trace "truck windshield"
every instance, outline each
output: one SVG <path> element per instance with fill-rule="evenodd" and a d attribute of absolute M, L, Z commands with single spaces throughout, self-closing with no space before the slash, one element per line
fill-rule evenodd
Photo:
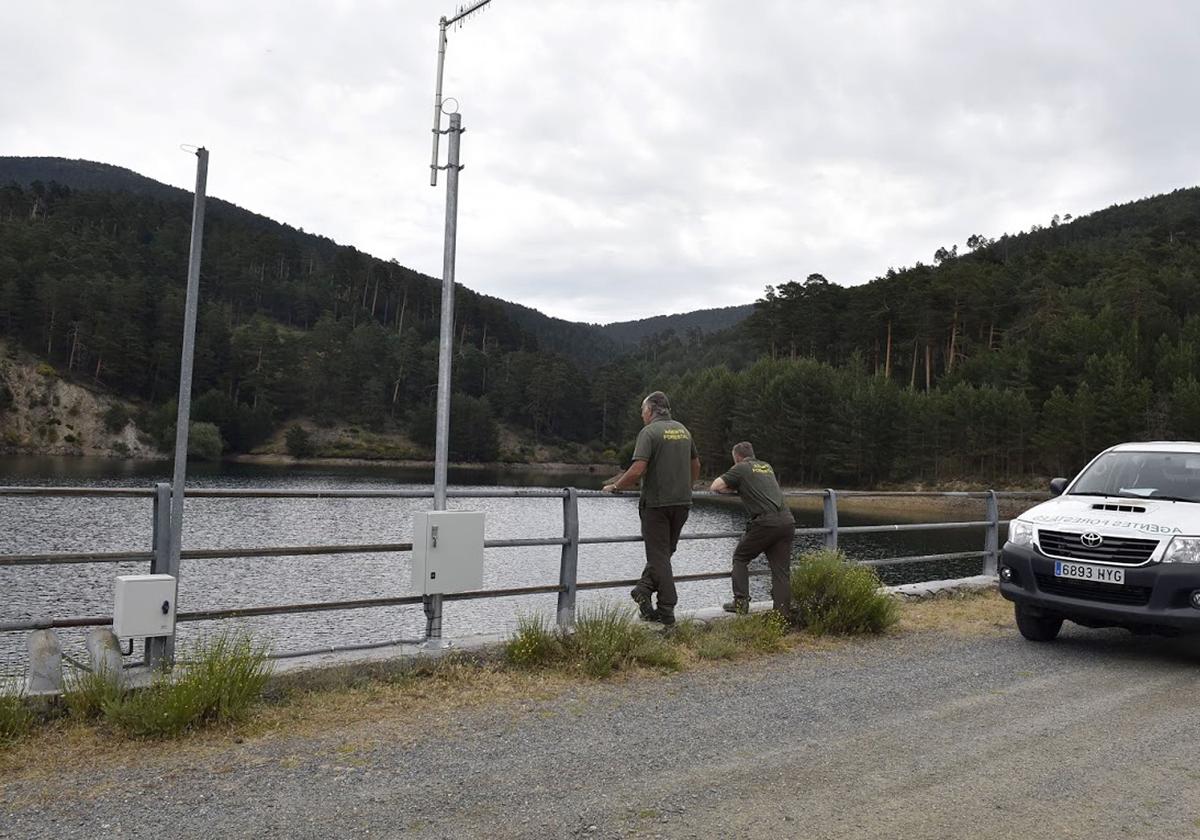
<path fill-rule="evenodd" d="M 1175 501 L 1200 502 L 1200 454 L 1152 452 L 1110 452 L 1100 457 L 1082 473 L 1070 490 L 1070 495 L 1096 495 L 1170 500 Z"/>

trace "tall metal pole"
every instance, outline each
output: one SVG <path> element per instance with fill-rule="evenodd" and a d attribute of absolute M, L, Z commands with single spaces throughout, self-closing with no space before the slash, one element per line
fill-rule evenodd
<path fill-rule="evenodd" d="M 180 557 L 189 426 L 196 325 L 198 305 L 198 289 L 205 209 L 208 151 L 202 147 L 196 150 L 197 168 L 187 282 L 183 340 L 180 375 L 171 504 L 170 531 L 171 535 L 170 544 L 171 567 L 178 577 Z"/>
<path fill-rule="evenodd" d="M 454 329 L 454 289 L 459 170 L 461 126 L 461 114 L 450 114 L 446 186 L 447 190 L 439 346 L 438 389 L 437 394 L 434 493 L 434 510 L 445 510 L 448 466 L 448 442 L 451 389 L 451 370 Z"/>
<path fill-rule="evenodd" d="M 461 115 L 456 113 L 449 116 L 446 190 L 446 211 L 439 347 L 438 388 L 437 392 L 434 491 L 434 510 L 445 510 L 448 479 L 448 444 L 451 396 L 451 370 L 454 327 L 454 286 L 458 192 L 460 162 Z M 431 641 L 441 639 L 442 595 L 427 595 L 424 600 L 424 608 L 427 620 L 426 638 Z"/>

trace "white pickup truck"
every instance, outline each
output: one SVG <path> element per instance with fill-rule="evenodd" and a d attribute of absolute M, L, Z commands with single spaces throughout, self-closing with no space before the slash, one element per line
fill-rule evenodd
<path fill-rule="evenodd" d="M 1200 442 L 1148 442 L 1117 445 L 1096 456 L 1074 480 L 1056 479 L 1050 485 L 1055 498 L 1030 509 L 1011 522 L 999 569 L 1001 594 L 1014 603 L 1017 626 L 1025 639 L 1048 642 L 1056 638 L 1065 619 L 1087 627 L 1123 627 L 1135 632 L 1174 635 L 1200 631 Z"/>

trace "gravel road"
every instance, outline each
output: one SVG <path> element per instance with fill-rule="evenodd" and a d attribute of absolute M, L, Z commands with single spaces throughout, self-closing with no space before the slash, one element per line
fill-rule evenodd
<path fill-rule="evenodd" d="M 458 712 L 433 734 L 397 739 L 358 724 L 314 739 L 256 738 L 185 759 L 169 754 L 140 768 L 68 768 L 50 801 L 40 801 L 30 782 L 9 781 L 0 792 L 0 838 L 338 837 L 491 838 L 628 837 L 697 838 L 1120 838 L 1200 836 L 1200 643 L 1137 638 L 1118 631 L 1085 631 L 1068 626 L 1057 644 L 1034 646 L 1007 630 L 974 637 L 922 632 L 616 684 L 582 684 L 551 700 L 505 703 Z"/>

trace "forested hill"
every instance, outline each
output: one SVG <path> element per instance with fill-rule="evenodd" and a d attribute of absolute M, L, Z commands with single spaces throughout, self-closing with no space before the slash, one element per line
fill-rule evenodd
<path fill-rule="evenodd" d="M 435 387 L 440 284 L 425 275 L 265 218 L 214 198 L 208 201 L 195 374 L 196 418 L 217 423 L 228 449 L 243 452 L 261 443 L 282 421 L 303 416 L 410 433 L 419 445 L 429 438 L 428 410 Z M 62 375 L 103 387 L 149 406 L 148 426 L 167 428 L 176 389 L 191 210 L 191 195 L 115 167 L 54 159 L 0 159 L 0 333 L 50 362 Z M 518 324 L 504 303 L 460 288 L 456 296 L 455 377 L 462 423 L 455 453 L 464 459 L 496 456 L 497 420 L 528 431 L 529 440 L 564 438 L 589 441 L 603 426 L 593 415 L 588 379 L 573 359 L 543 348 L 534 333 Z M 483 430 L 474 440 L 464 436 L 476 424 Z"/>
<path fill-rule="evenodd" d="M 720 470 L 734 441 L 750 438 L 789 484 L 844 485 L 951 480 L 1028 482 L 1032 476 L 1067 473 L 1104 446 L 1126 439 L 1200 438 L 1200 190 L 1192 187 L 1010 234 L 985 233 L 937 250 L 931 260 L 846 289 L 815 273 L 771 287 L 743 321 L 737 308 L 647 322 L 600 327 L 566 322 L 462 288 L 456 302 L 453 455 L 466 459 L 494 458 L 506 425 L 508 454 L 525 459 L 547 441 L 584 458 L 629 444 L 639 425 L 637 402 L 651 388 L 669 392 L 678 417 L 691 427 L 709 473 Z M 196 368 L 196 418 L 216 424 L 228 450 L 246 451 L 295 418 L 346 423 L 431 444 L 439 301 L 438 283 L 425 275 L 212 199 L 207 225 Z M 146 426 L 169 431 L 176 384 L 191 206 L 190 195 L 113 167 L 58 159 L 0 159 L 0 336 L 44 358 L 65 378 L 127 396 L 144 405 Z M 0 380 L 0 422 L 7 405 Z"/>
<path fill-rule="evenodd" d="M 708 458 L 722 458 L 725 444 L 745 436 L 759 442 L 790 478 L 800 482 L 941 480 L 955 476 L 1016 479 L 1027 475 L 1068 474 L 1101 449 L 1119 441 L 1171 438 L 1200 440 L 1200 189 L 1192 188 L 1105 209 L 1080 218 L 1057 217 L 1016 235 L 971 235 L 963 246 L 939 247 L 930 265 L 920 264 L 847 289 L 816 274 L 769 289 L 751 317 L 726 335 L 723 347 L 682 341 L 656 346 L 656 368 L 676 372 L 679 408 L 698 420 L 697 441 L 712 442 Z M 703 351 L 705 369 L 695 364 Z"/>
<path fill-rule="evenodd" d="M 600 332 L 626 347 L 636 346 L 644 340 L 669 332 L 684 335 L 696 331 L 702 334 L 714 333 L 732 327 L 752 314 L 755 308 L 753 304 L 701 310 L 671 315 L 664 315 L 623 322 L 615 322 L 599 326 Z"/>
<path fill-rule="evenodd" d="M 563 355 L 579 366 L 590 369 L 609 361 L 653 335 L 670 330 L 683 334 L 694 328 L 709 333 L 732 325 L 753 311 L 753 305 L 707 310 L 606 325 L 579 323 L 552 317 L 520 304 L 485 295 L 476 295 L 485 304 L 505 313 L 511 321 L 545 350 Z M 27 189 L 38 183 L 44 191 L 51 183 L 76 191 L 97 191 L 126 193 L 170 203 L 191 202 L 191 193 L 159 182 L 124 168 L 96 162 L 47 157 L 0 157 L 0 185 L 14 183 Z M 210 196 L 207 206 L 225 221 L 253 228 L 268 236 L 293 241 L 307 250 L 320 252 L 326 259 L 333 259 L 341 246 L 326 237 L 302 231 Z M 441 281 L 393 264 L 393 270 L 432 283 Z"/>

